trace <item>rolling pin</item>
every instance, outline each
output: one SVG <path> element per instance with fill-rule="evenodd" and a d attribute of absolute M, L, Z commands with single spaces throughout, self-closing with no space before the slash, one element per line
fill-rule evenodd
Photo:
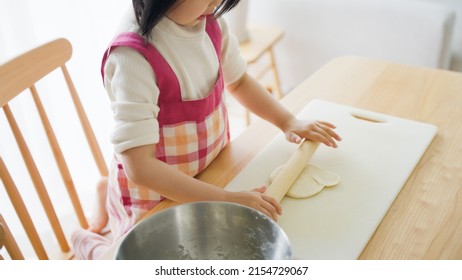
<path fill-rule="evenodd" d="M 273 181 L 268 187 L 265 194 L 275 198 L 279 203 L 285 195 L 287 193 L 309 161 L 318 147 L 320 142 L 313 142 L 306 139 L 299 147 L 284 166 L 280 173 L 277 175 Z"/>

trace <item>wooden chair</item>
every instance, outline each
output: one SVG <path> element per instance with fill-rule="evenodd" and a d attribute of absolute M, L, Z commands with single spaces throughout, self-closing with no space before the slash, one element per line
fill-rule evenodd
<path fill-rule="evenodd" d="M 274 53 L 274 47 L 282 38 L 284 34 L 283 30 L 281 28 L 273 26 L 251 26 L 249 29 L 249 40 L 242 42 L 240 45 L 241 54 L 248 64 L 251 75 L 261 82 L 263 82 L 263 78 L 270 72 L 272 73 L 272 78 L 273 80 L 271 84 L 267 85 L 263 83 L 270 93 L 274 94 L 277 99 L 281 99 L 283 95 L 280 84 L 280 80 Z M 246 125 L 250 125 L 250 112 L 246 109 L 245 117 Z M 269 61 L 265 63 L 262 59 L 266 54 Z M 252 70 L 252 66 L 256 66 Z"/>
<path fill-rule="evenodd" d="M 88 228 L 87 221 L 65 158 L 64 158 L 62 150 L 36 88 L 36 83 L 55 70 L 60 69 L 62 73 L 85 136 L 95 163 L 101 176 L 107 176 L 108 172 L 106 164 L 78 95 L 72 81 L 65 64 L 72 56 L 72 47 L 69 41 L 65 39 L 58 39 L 38 47 L 0 65 L 0 103 L 13 136 L 42 205 L 58 243 L 61 251 L 59 258 L 72 258 L 73 255 L 59 219 L 47 189 L 50 191 L 57 186 L 46 186 L 37 166 L 35 159 L 9 105 L 11 101 L 21 95 L 27 95 L 32 98 L 39 115 L 63 182 L 71 201 L 81 228 Z M 17 166 L 17 162 L 7 166 L 0 154 L 0 176 L 11 203 L 38 258 L 43 259 L 50 259 L 49 249 L 42 241 L 33 222 L 29 211 L 36 211 L 27 208 L 10 172 L 13 165 Z M 11 258 L 23 258 L 21 254 L 8 252 Z M 1 217 L 2 230 L 7 233 L 5 220 Z"/>
<path fill-rule="evenodd" d="M 12 235 L 10 230 L 7 225 L 2 215 L 0 213 L 0 251 L 5 246 L 6 250 L 11 258 L 16 260 L 20 259 L 24 259 L 24 257 L 16 241 Z M 2 255 L 0 255 L 0 260 L 4 259 Z"/>

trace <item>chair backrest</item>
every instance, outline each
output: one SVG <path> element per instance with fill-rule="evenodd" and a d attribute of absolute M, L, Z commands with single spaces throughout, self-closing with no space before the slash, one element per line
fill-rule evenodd
<path fill-rule="evenodd" d="M 12 235 L 10 230 L 7 225 L 2 215 L 0 213 L 0 251 L 4 246 L 12 259 L 24 259 L 24 257 L 16 241 Z M 2 255 L 0 255 L 0 260 L 4 259 Z"/>
<path fill-rule="evenodd" d="M 72 56 L 72 47 L 69 41 L 65 39 L 58 39 L 38 47 L 0 65 L 0 103 L 8 124 L 39 198 L 61 250 L 66 255 L 72 255 L 61 224 L 47 190 L 51 190 L 55 187 L 46 186 L 33 155 L 9 105 L 11 101 L 21 95 L 30 95 L 36 108 L 55 160 L 79 223 L 82 228 L 88 228 L 87 221 L 65 158 L 48 116 L 42 102 L 36 87 L 36 83 L 55 70 L 60 68 L 63 75 L 79 120 L 81 124 L 92 155 L 101 176 L 107 176 L 107 167 L 96 139 L 65 64 Z M 18 162 L 7 165 L 0 154 L 0 176 L 11 203 L 38 258 L 43 259 L 49 259 L 46 247 L 42 242 L 29 212 L 35 210 L 27 208 L 11 174 L 11 168 Z M 6 247 L 11 258 L 21 258 L 21 254 L 11 254 Z M 2 218 L 1 222 L 4 228 L 6 223 Z M 35 139 L 26 139 L 32 141 Z"/>

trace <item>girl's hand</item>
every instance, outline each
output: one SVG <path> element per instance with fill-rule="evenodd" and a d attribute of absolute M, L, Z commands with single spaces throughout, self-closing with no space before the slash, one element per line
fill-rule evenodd
<path fill-rule="evenodd" d="M 263 187 L 256 188 L 251 191 L 235 192 L 229 192 L 229 201 L 244 205 L 255 209 L 263 213 L 277 222 L 278 215 L 282 215 L 282 209 L 280 205 L 274 198 L 264 194 L 266 187 L 262 186 Z"/>
<path fill-rule="evenodd" d="M 304 120 L 292 119 L 289 123 L 284 130 L 286 138 L 289 142 L 300 143 L 304 137 L 305 139 L 313 141 L 320 142 L 330 147 L 337 148 L 336 140 L 341 142 L 341 138 L 333 129 L 337 128 L 333 124 L 323 121 L 308 120 Z"/>

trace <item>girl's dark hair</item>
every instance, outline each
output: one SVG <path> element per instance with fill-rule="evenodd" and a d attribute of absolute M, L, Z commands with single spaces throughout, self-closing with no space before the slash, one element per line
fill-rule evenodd
<path fill-rule="evenodd" d="M 147 40 L 149 35 L 154 27 L 166 14 L 173 5 L 178 1 L 184 1 L 182 0 L 132 0 L 133 7 L 135 12 L 136 19 L 140 29 L 141 35 Z M 214 13 L 216 17 L 219 17 L 233 8 L 238 4 L 240 0 L 223 0 Z"/>

